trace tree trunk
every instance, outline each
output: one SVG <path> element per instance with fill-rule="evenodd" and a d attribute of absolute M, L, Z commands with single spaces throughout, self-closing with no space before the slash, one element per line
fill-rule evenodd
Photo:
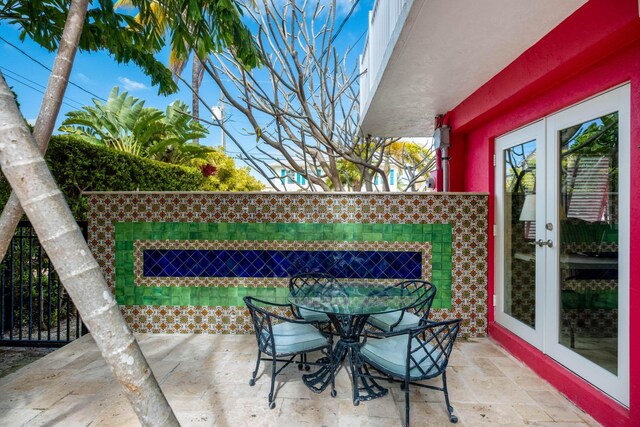
<path fill-rule="evenodd" d="M 203 79 L 204 73 L 204 68 L 200 60 L 195 52 L 194 53 L 192 68 L 192 115 L 195 120 L 199 119 L 200 100 L 199 93 L 200 86 Z M 196 139 L 192 142 L 199 143 L 199 139 Z"/>
<path fill-rule="evenodd" d="M 52 71 L 35 126 L 33 135 L 38 147 L 42 153 L 46 152 L 47 146 L 54 128 L 68 83 L 88 7 L 88 0 L 72 0 Z M 0 217 L 0 261 L 4 258 L 13 234 L 24 212 L 16 195 L 12 192 L 6 204 Z"/>
<path fill-rule="evenodd" d="M 98 264 L 91 253 L 76 222 L 73 217 L 44 160 L 18 109 L 13 96 L 0 72 L 0 168 L 11 185 L 33 226 L 44 249 L 50 257 L 61 280 L 93 337 L 104 358 L 119 382 L 143 426 L 180 426 L 143 355 L 135 338 L 124 321 L 114 297 L 108 287 Z"/>

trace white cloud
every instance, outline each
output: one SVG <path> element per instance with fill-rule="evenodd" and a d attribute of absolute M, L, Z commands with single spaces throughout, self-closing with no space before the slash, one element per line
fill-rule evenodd
<path fill-rule="evenodd" d="M 82 73 L 76 73 L 75 77 L 81 82 L 84 83 L 92 84 L 94 83 L 93 80 L 86 75 Z"/>
<path fill-rule="evenodd" d="M 344 14 L 342 15 L 346 15 L 351 9 L 353 5 L 354 1 L 355 0 L 337 0 L 337 10 L 339 15 Z"/>
<path fill-rule="evenodd" d="M 123 85 L 125 90 L 127 91 L 131 91 L 142 90 L 147 88 L 145 84 L 130 79 L 126 77 L 118 77 L 118 81 Z"/>

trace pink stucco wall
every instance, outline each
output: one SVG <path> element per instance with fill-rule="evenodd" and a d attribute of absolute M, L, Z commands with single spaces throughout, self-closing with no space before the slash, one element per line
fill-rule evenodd
<path fill-rule="evenodd" d="M 446 118 L 452 129 L 451 191 L 480 191 L 494 193 L 493 160 L 495 138 L 620 84 L 631 82 L 631 237 L 630 260 L 640 259 L 640 20 L 637 0 L 591 0 L 448 114 Z M 528 363 L 599 421 L 609 425 L 640 425 L 640 263 L 632 262 L 630 273 L 630 361 L 630 409 L 620 406 L 559 366 L 534 349 L 493 324 L 493 306 L 489 304 L 490 335 Z M 493 295 L 494 265 L 489 262 L 489 297 Z M 493 240 L 490 236 L 489 259 L 493 260 Z M 493 207 L 490 201 L 489 225 L 493 223 Z"/>

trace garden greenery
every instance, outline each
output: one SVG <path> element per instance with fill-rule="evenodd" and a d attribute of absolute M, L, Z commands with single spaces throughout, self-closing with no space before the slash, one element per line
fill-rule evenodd
<path fill-rule="evenodd" d="M 232 159 L 217 151 L 210 153 L 211 161 L 216 162 L 217 173 L 206 178 L 198 167 L 177 165 L 142 158 L 108 148 L 94 145 L 70 135 L 52 136 L 45 158 L 76 219 L 87 220 L 87 201 L 83 194 L 88 191 L 256 191 L 262 189 L 263 185 L 249 174 L 247 168 L 236 168 Z M 0 207 L 6 203 L 11 190 L 7 181 L 0 175 Z"/>

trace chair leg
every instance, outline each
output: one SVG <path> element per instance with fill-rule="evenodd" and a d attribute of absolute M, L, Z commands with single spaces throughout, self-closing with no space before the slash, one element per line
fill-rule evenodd
<path fill-rule="evenodd" d="M 331 397 L 336 397 L 337 393 L 335 389 L 335 371 L 333 368 L 332 364 L 329 364 L 331 379 Z"/>
<path fill-rule="evenodd" d="M 301 370 L 310 371 L 310 365 L 308 364 L 307 355 L 306 353 L 301 353 L 300 356 L 300 360 L 298 364 L 298 369 Z"/>
<path fill-rule="evenodd" d="M 450 404 L 446 380 L 446 372 L 443 372 L 442 376 L 443 384 L 443 389 L 445 397 L 445 402 L 449 413 L 450 421 L 453 423 L 457 423 L 458 419 L 457 416 L 453 415 L 453 408 Z"/>
<path fill-rule="evenodd" d="M 253 372 L 252 378 L 250 379 L 249 384 L 250 386 L 254 386 L 255 384 L 256 377 L 259 369 L 261 358 L 261 352 L 259 349 L 258 353 L 255 370 Z"/>
<path fill-rule="evenodd" d="M 409 378 L 406 378 L 404 383 L 405 405 L 405 426 L 408 427 L 410 426 L 410 402 L 409 389 L 409 385 L 410 383 Z"/>
<path fill-rule="evenodd" d="M 274 354 L 273 358 L 272 363 L 271 384 L 269 396 L 269 406 L 270 410 L 275 408 L 274 393 L 275 388 L 276 366 L 276 357 Z"/>
<path fill-rule="evenodd" d="M 353 390 L 352 394 L 353 402 L 354 406 L 358 406 L 360 402 L 359 397 L 359 386 L 358 382 L 359 376 L 359 369 L 362 363 L 359 358 L 356 352 L 355 353 L 351 347 L 347 351 L 349 352 L 348 355 L 350 367 L 352 374 Z"/>

